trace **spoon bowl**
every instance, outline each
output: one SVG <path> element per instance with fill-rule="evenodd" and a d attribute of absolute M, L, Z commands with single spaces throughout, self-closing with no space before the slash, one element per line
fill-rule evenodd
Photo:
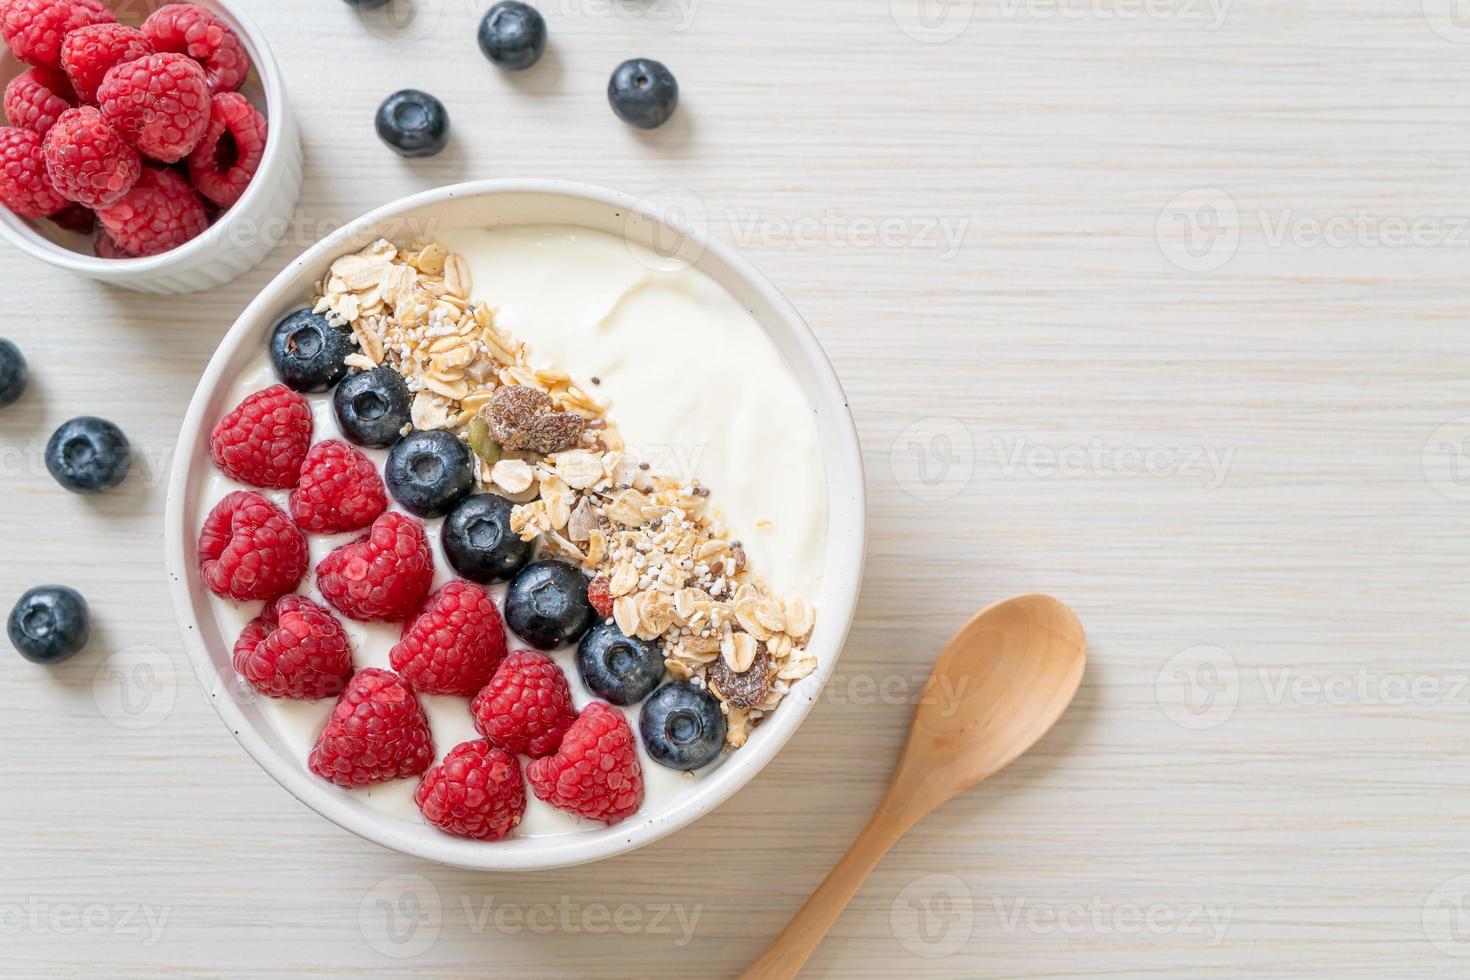
<path fill-rule="evenodd" d="M 744 975 L 748 978 L 794 977 L 879 860 L 904 833 L 935 808 L 1004 768 L 1035 744 L 1053 726 L 1074 698 L 1085 669 L 1085 633 L 1075 614 L 1062 602 L 1044 595 L 1027 595 L 999 602 L 976 615 L 945 646 L 925 683 L 905 749 L 888 790 L 865 830 L 784 931 Z"/>
<path fill-rule="evenodd" d="M 948 799 L 976 785 L 1020 757 L 1052 727 L 1072 701 L 1085 669 L 1085 634 L 1081 624 L 1069 608 L 1050 596 L 1028 595 L 1002 601 L 975 615 L 945 646 L 925 683 L 903 756 L 895 773 L 894 786 L 902 786 L 917 820 Z"/>

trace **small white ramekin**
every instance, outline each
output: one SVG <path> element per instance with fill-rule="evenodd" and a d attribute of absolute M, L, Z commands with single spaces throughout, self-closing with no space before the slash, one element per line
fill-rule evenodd
<path fill-rule="evenodd" d="M 811 330 L 773 284 L 730 247 L 691 228 L 668 211 L 607 189 L 548 179 L 504 180 L 460 184 L 408 197 L 370 213 L 335 232 L 289 265 L 247 308 L 221 342 L 204 373 L 182 425 L 168 487 L 164 531 L 169 584 L 184 643 L 198 677 L 223 721 L 254 760 L 300 801 L 351 832 L 389 848 L 440 863 L 474 869 L 522 871 L 561 867 L 604 859 L 643 846 L 695 821 L 743 786 L 780 751 L 810 711 L 836 665 L 853 616 L 862 575 L 865 546 L 864 479 L 861 453 L 851 414 L 836 375 Z M 238 697 L 229 639 L 224 638 L 198 571 L 198 516 L 211 467 L 208 443 L 213 423 L 232 406 L 225 403 L 239 374 L 265 351 L 271 330 L 282 316 L 301 307 L 337 257 L 358 250 L 378 238 L 402 241 L 431 238 L 439 229 L 504 227 L 531 224 L 566 224 L 604 231 L 686 261 L 707 274 L 755 316 L 784 359 L 806 397 L 822 445 L 828 497 L 828 530 L 821 587 L 813 599 L 819 617 L 808 647 L 819 665 L 751 735 L 749 742 L 667 808 L 635 814 L 617 825 L 559 836 L 513 838 L 493 844 L 452 837 L 426 824 L 395 819 L 308 772 L 285 746 L 252 698 Z"/>
<path fill-rule="evenodd" d="M 175 294 L 197 292 L 228 283 L 260 263 L 287 235 L 302 186 L 303 164 L 300 136 L 278 67 L 261 32 L 245 12 L 243 0 L 191 0 L 217 13 L 234 28 L 256 69 L 241 91 L 257 105 L 263 102 L 269 130 L 267 147 L 259 170 L 244 196 L 202 235 L 180 247 L 156 256 L 133 259 L 105 259 L 94 256 L 89 238 L 64 231 L 45 221 L 22 219 L 0 206 L 0 237 L 40 261 L 109 284 L 141 292 Z M 0 88 L 28 68 L 0 44 Z M 121 11 L 137 9 L 129 0 L 110 0 L 109 5 Z"/>

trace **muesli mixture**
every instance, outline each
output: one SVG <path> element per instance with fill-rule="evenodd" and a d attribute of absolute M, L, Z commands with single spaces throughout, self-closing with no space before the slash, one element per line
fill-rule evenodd
<path fill-rule="evenodd" d="M 432 242 L 400 248 L 384 239 L 338 260 L 315 290 L 314 311 L 351 330 L 358 350 L 346 358 L 349 366 L 366 371 L 387 364 L 403 375 L 412 394 L 412 429 L 451 432 L 475 450 L 478 484 L 515 502 L 511 526 L 524 541 L 538 540 L 544 554 L 579 564 L 593 579 L 589 593 L 598 612 L 611 618 L 625 635 L 663 643 L 666 667 L 674 677 L 705 685 L 719 700 L 728 721 L 726 740 L 731 749 L 744 745 L 753 726 L 778 705 L 792 682 L 810 674 L 817 664 L 806 648 L 816 613 L 802 598 L 777 596 L 768 588 L 720 517 L 716 489 L 653 471 L 624 440 L 605 406 L 564 372 L 531 366 L 527 346 L 497 327 L 495 306 L 472 300 L 474 285 L 465 259 Z"/>

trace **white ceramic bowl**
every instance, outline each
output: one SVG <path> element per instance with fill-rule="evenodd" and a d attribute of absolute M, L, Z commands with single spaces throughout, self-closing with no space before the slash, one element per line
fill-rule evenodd
<path fill-rule="evenodd" d="M 48 221 L 23 219 L 0 206 L 0 237 L 41 261 L 93 279 L 136 291 L 169 294 L 198 292 L 230 282 L 260 263 L 287 234 L 302 185 L 303 163 L 299 131 L 286 95 L 280 71 L 259 29 L 245 13 L 243 0 L 190 0 L 217 13 L 235 29 L 255 68 L 240 91 L 266 113 L 269 129 L 267 147 L 261 166 L 245 195 L 204 234 L 182 246 L 158 256 L 124 260 L 96 258 L 89 238 L 61 230 Z M 0 43 L 0 88 L 27 68 Z M 141 20 L 127 15 L 141 7 L 130 0 L 107 0 L 127 23 Z"/>
<path fill-rule="evenodd" d="M 372 212 L 319 243 L 280 274 L 234 324 L 206 369 L 183 424 L 168 489 L 165 534 L 171 591 L 184 640 L 196 672 L 227 726 L 257 762 L 299 800 L 348 830 L 390 848 L 445 864 L 482 869 L 527 870 L 566 866 L 605 858 L 639 847 L 683 827 L 721 803 L 756 774 L 781 749 L 808 713 L 835 665 L 848 631 L 859 588 L 865 546 L 863 473 L 859 445 L 843 392 L 823 351 L 795 310 L 770 282 L 730 248 L 697 232 L 683 233 L 627 195 L 595 187 L 548 180 L 495 180 L 458 185 L 417 195 Z M 229 643 L 221 640 L 208 593 L 198 578 L 195 516 L 211 465 L 207 443 L 213 422 L 231 407 L 224 403 L 236 378 L 265 349 L 269 332 L 282 316 L 304 304 L 334 259 L 382 237 L 403 241 L 451 227 L 487 228 L 543 223 L 568 224 L 604 231 L 685 259 L 712 277 L 753 313 L 782 354 L 812 407 L 825 455 L 829 517 L 823 584 L 814 601 L 820 615 L 809 646 L 820 664 L 734 754 L 661 812 L 638 813 L 616 826 L 560 836 L 516 838 L 494 843 L 468 841 L 385 815 L 310 773 L 287 750 L 251 699 L 238 697 Z"/>

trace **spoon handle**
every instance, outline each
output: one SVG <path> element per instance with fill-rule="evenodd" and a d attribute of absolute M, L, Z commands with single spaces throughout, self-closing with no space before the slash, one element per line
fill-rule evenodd
<path fill-rule="evenodd" d="M 768 980 L 794 978 L 835 922 L 864 881 L 890 848 L 916 821 L 916 817 L 907 812 L 910 808 L 901 805 L 892 788 L 880 804 L 874 815 L 843 857 L 770 946 L 742 975 L 742 980 Z"/>

